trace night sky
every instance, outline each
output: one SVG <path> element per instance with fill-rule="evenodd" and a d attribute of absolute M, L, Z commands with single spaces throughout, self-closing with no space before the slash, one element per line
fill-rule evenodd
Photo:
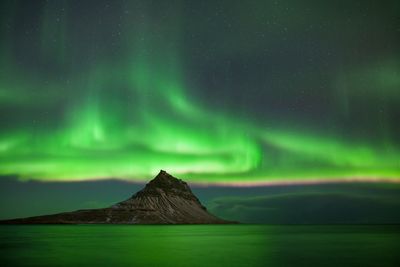
<path fill-rule="evenodd" d="M 227 218 L 250 222 L 287 223 L 339 222 L 376 223 L 400 222 L 400 165 L 400 1 L 230 1 L 87 1 L 0 1 L 0 219 L 84 208 L 103 207 L 127 198 L 162 169 L 188 182 L 211 211 Z"/>

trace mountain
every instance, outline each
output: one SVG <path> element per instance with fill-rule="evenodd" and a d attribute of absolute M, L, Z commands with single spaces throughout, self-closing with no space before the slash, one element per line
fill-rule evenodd
<path fill-rule="evenodd" d="M 140 191 L 135 194 L 130 198 L 107 208 L 85 210 L 81 210 L 56 214 L 0 221 L 3 224 L 225 224 L 236 223 L 221 219 L 209 213 L 192 192 L 187 183 L 174 177 L 161 169 L 159 174 L 152 180 Z"/>

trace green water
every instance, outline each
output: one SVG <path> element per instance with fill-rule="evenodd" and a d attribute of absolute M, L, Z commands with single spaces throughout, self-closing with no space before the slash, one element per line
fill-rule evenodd
<path fill-rule="evenodd" d="M 0 266 L 105 266 L 109 267 L 126 266 L 290 266 L 396 266 L 400 266 L 400 227 L 394 226 L 277 226 L 255 225 L 231 225 L 211 226 L 207 225 L 187 226 L 138 226 L 102 225 L 56 226 L 0 226 Z"/>

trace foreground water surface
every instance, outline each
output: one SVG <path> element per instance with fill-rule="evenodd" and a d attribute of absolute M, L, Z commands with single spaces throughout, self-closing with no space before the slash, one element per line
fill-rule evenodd
<path fill-rule="evenodd" d="M 400 226 L 282 226 L 258 225 L 194 225 L 172 226 L 84 225 L 67 226 L 55 225 L 19 226 L 0 226 L 0 266 L 105 266 L 109 267 L 128 266 L 292 266 L 400 266 Z"/>

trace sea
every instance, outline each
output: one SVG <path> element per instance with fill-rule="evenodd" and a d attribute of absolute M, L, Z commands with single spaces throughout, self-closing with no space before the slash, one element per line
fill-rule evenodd
<path fill-rule="evenodd" d="M 362 267 L 373 266 L 382 267 L 387 266 L 400 267 L 400 226 L 392 225 L 252 225 L 241 224 L 237 225 L 110 225 L 0 225 L 0 266 L 8 267 L 15 266 L 86 266 L 91 267 L 146 266 L 169 266 L 173 267 L 186 266 L 192 267 L 233 266 L 305 266 L 309 267 L 320 266 L 357 266 Z"/>

